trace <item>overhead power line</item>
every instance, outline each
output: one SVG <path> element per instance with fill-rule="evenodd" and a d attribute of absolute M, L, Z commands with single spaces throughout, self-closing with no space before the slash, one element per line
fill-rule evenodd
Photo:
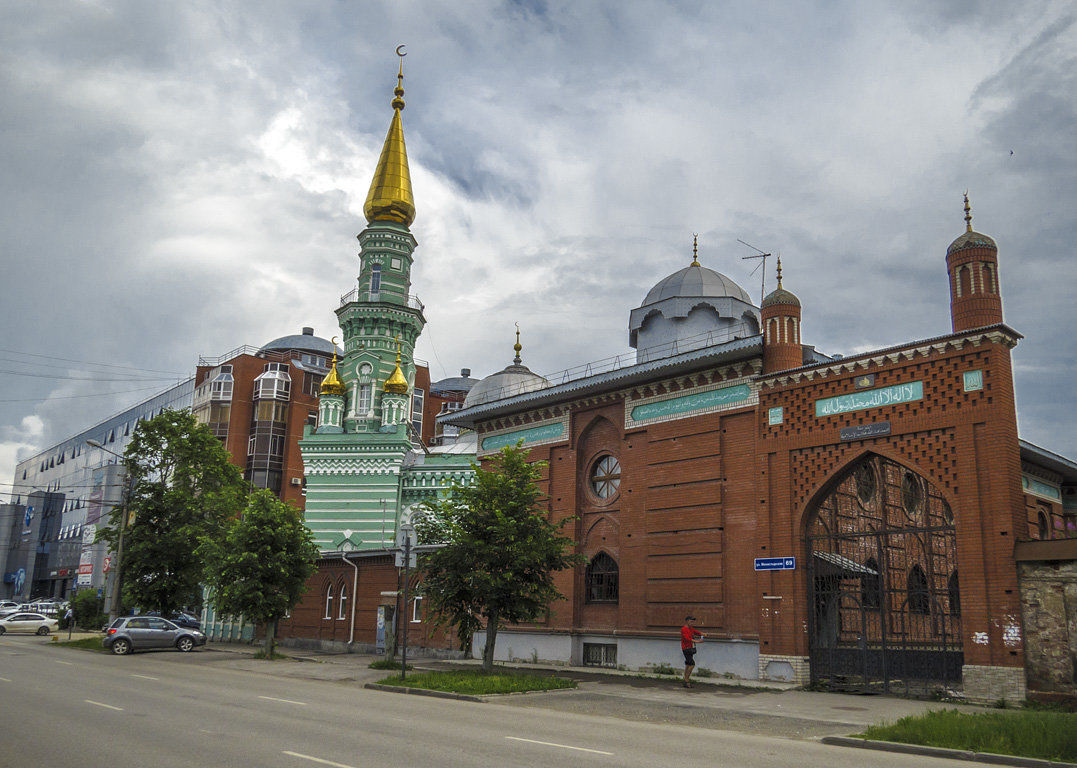
<path fill-rule="evenodd" d="M 0 349 L 0 353 L 13 354 L 29 357 L 40 358 L 50 360 L 68 362 L 120 370 L 154 373 L 158 373 L 169 374 L 175 376 L 188 376 L 189 372 L 185 373 L 170 371 L 151 369 L 140 367 L 125 366 L 94 361 L 79 360 L 43 354 L 23 352 L 15 350 L 4 349 Z"/>

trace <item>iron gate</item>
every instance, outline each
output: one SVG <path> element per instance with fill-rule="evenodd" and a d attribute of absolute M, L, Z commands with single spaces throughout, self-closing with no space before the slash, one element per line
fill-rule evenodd
<path fill-rule="evenodd" d="M 811 512 L 806 530 L 811 677 L 814 684 L 834 690 L 925 695 L 941 687 L 951 688 L 960 684 L 963 655 L 960 636 L 960 600 L 953 515 L 948 504 L 930 481 L 896 462 L 876 455 L 865 456 L 840 475 Z"/>

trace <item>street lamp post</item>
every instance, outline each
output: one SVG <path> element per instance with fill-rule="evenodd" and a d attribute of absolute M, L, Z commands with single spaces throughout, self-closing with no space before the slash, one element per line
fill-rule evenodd
<path fill-rule="evenodd" d="M 109 620 L 110 624 L 118 617 L 121 609 L 121 569 L 125 530 L 128 523 L 128 505 L 132 481 L 125 467 L 125 482 L 123 488 L 120 506 L 121 517 L 117 542 L 116 561 L 114 569 L 115 573 L 113 581 L 113 591 L 110 597 L 109 614 Z M 87 444 L 119 458 L 123 460 L 123 456 L 107 448 L 97 441 L 89 438 Z"/>

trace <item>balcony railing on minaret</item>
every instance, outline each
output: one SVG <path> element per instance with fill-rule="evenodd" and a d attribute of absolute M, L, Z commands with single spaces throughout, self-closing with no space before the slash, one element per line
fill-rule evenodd
<path fill-rule="evenodd" d="M 340 307 L 352 303 L 383 303 L 403 305 L 421 312 L 426 308 L 416 295 L 405 295 L 389 290 L 375 292 L 367 291 L 361 291 L 357 288 L 341 296 Z"/>

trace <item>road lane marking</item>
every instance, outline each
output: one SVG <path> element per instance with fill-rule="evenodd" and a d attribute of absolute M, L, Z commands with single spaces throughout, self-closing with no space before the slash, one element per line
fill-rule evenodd
<path fill-rule="evenodd" d="M 159 680 L 159 678 L 148 676 L 136 674 L 131 673 L 131 676 L 137 678 L 155 681 Z"/>
<path fill-rule="evenodd" d="M 87 703 L 116 711 L 123 711 L 123 709 L 121 708 L 99 702 L 91 700 L 84 700 L 85 703 Z"/>
<path fill-rule="evenodd" d="M 613 756 L 615 753 L 604 751 L 567 745 L 553 743 L 516 737 L 506 736 L 506 739 L 511 740 L 541 745 L 567 749 L 603 755 Z"/>
<path fill-rule="evenodd" d="M 268 700 L 280 702 L 284 703 L 288 703 L 302 706 L 306 706 L 308 703 L 279 698 L 264 696 L 260 696 L 257 698 Z"/>
<path fill-rule="evenodd" d="M 300 758 L 321 764 L 331 766 L 335 768 L 356 768 L 353 766 L 339 763 L 299 753 L 288 751 L 282 751 L 283 754 Z"/>
<path fill-rule="evenodd" d="M 73 665 L 73 663 L 68 661 L 66 661 L 56 660 L 56 663 L 66 665 Z"/>
<path fill-rule="evenodd" d="M 7 682 L 12 682 L 12 680 L 7 678 L 1 677 L 0 676 L 0 681 Z"/>

